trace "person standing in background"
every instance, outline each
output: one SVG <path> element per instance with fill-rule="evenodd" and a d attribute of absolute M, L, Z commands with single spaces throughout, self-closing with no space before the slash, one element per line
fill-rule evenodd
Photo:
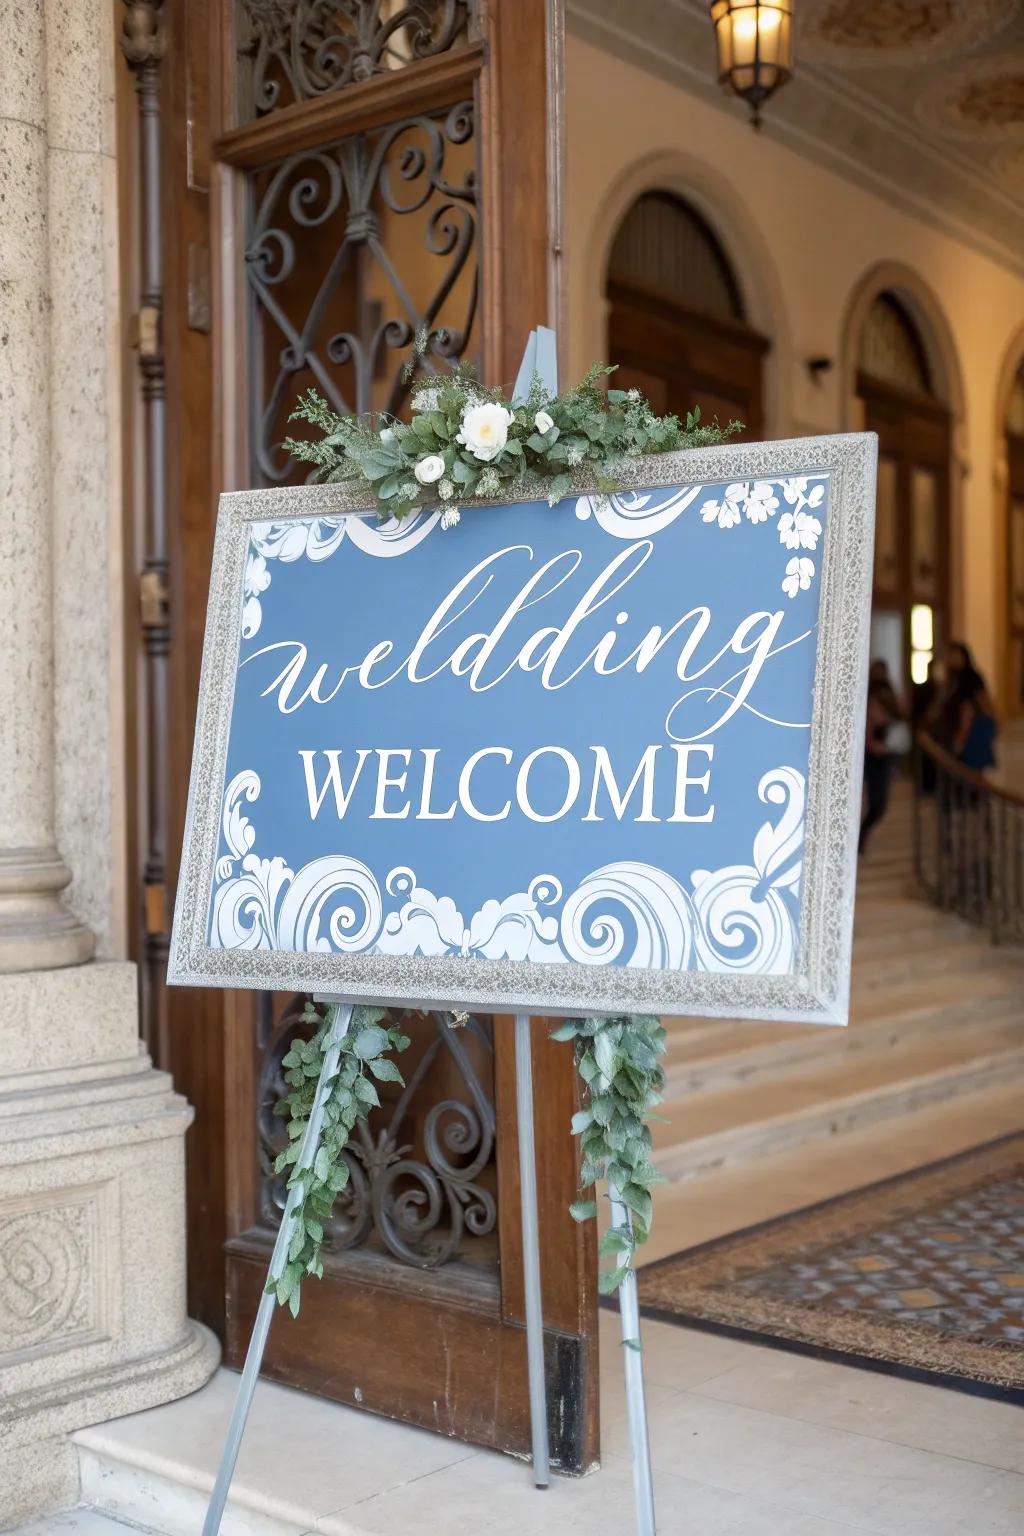
<path fill-rule="evenodd" d="M 883 659 L 875 659 L 870 665 L 867 704 L 864 779 L 865 811 L 861 825 L 858 850 L 861 855 L 865 852 L 869 835 L 884 815 L 888 805 L 894 757 L 888 746 L 888 731 L 894 723 L 905 718 L 893 687 L 887 664 Z"/>
<path fill-rule="evenodd" d="M 998 723 L 994 706 L 986 682 L 974 663 L 970 650 L 964 642 L 952 642 L 949 647 L 947 662 L 947 687 L 937 722 L 941 733 L 940 742 L 967 767 L 982 773 L 996 765 L 995 745 L 998 733 Z"/>

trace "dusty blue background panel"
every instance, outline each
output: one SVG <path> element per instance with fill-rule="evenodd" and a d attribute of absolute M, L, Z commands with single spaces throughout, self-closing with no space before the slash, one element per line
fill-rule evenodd
<path fill-rule="evenodd" d="M 458 527 L 445 532 L 432 512 L 388 533 L 352 516 L 251 524 L 243 590 L 238 593 L 239 637 L 217 859 L 205 931 L 211 947 L 506 959 L 782 975 L 795 971 L 800 943 L 801 861 L 822 567 L 829 520 L 830 476 L 820 475 L 630 492 L 613 497 L 466 510 Z M 328 779 L 334 751 L 345 814 L 330 783 L 314 820 L 303 753 L 317 794 Z M 496 636 L 475 680 L 453 674 L 453 656 L 468 666 L 485 643 L 471 636 Z M 461 589 L 426 645 L 424 629 L 454 589 Z M 623 797 L 639 766 L 641 775 L 618 816 L 611 791 Z M 516 783 L 529 754 L 550 747 L 534 760 L 517 799 Z M 318 674 L 321 703 L 297 700 Z M 680 772 L 710 783 L 680 788 Z M 358 670 L 375 646 L 388 651 Z"/>

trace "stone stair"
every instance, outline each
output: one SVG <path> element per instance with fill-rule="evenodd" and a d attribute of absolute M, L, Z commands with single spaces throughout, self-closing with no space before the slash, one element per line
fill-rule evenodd
<path fill-rule="evenodd" d="M 1024 951 L 992 947 L 987 934 L 927 905 L 915 886 L 911 849 L 912 802 L 907 786 L 898 786 L 892 806 L 859 873 L 855 924 L 850 1024 L 845 1028 L 736 1021 L 670 1020 L 663 1124 L 654 1127 L 656 1163 L 671 1184 L 755 1162 L 783 1153 L 1024 1079 Z"/>

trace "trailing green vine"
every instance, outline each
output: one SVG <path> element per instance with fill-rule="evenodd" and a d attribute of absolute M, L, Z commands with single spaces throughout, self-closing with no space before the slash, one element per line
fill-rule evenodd
<path fill-rule="evenodd" d="M 520 500 L 533 493 L 553 506 L 572 491 L 573 471 L 587 464 L 599 491 L 614 491 L 625 463 L 632 458 L 714 444 L 743 429 L 740 423 L 702 423 L 698 407 L 682 421 L 675 415 L 658 416 L 638 389 L 605 389 L 604 380 L 616 369 L 596 363 L 578 385 L 553 397 L 536 374 L 525 400 L 507 401 L 502 391 L 481 385 L 466 365 L 450 373 L 419 377 L 413 387 L 409 424 L 388 415 L 340 416 L 313 389 L 300 399 L 290 418 L 304 420 L 324 435 L 316 440 L 288 438 L 283 445 L 294 459 L 314 465 L 313 479 L 335 483 L 360 479 L 373 489 L 380 518 L 403 518 L 426 502 L 440 506 L 444 528 L 459 522 L 458 500 L 472 498 L 505 499 L 513 489 Z"/>
<path fill-rule="evenodd" d="M 344 1153 L 354 1126 L 381 1103 L 373 1079 L 405 1085 L 399 1069 L 387 1053 L 404 1051 L 411 1041 L 399 1028 L 382 1024 L 387 1012 L 382 1008 L 355 1007 L 346 1034 L 338 1033 L 336 1007 L 330 1007 L 325 1018 L 313 1004 L 307 1004 L 300 1021 L 318 1026 L 312 1039 L 295 1038 L 282 1061 L 290 1091 L 275 1107 L 275 1113 L 288 1119 L 289 1145 L 276 1158 L 275 1170 L 278 1174 L 292 1168 L 287 1187 L 301 1189 L 294 1233 L 281 1275 L 269 1279 L 266 1289 L 298 1315 L 301 1283 L 307 1275 L 322 1277 L 324 1228 L 337 1198 L 349 1182 L 350 1172 Z M 339 1046 L 338 1070 L 330 1080 L 319 1144 L 311 1167 L 296 1168 L 325 1060 L 333 1045 Z"/>
<path fill-rule="evenodd" d="M 666 1031 L 655 1016 L 600 1016 L 571 1020 L 553 1033 L 556 1040 L 574 1041 L 577 1067 L 585 1089 L 585 1107 L 573 1117 L 572 1132 L 580 1138 L 583 1157 L 580 1180 L 581 1191 L 605 1181 L 627 1212 L 626 1222 L 612 1225 L 601 1238 L 600 1256 L 612 1262 L 600 1275 L 600 1292 L 612 1294 L 629 1274 L 636 1248 L 647 1240 L 652 1220 L 652 1186 L 664 1180 L 651 1163 L 651 1111 L 660 1101 L 665 1076 L 660 1062 L 666 1050 Z M 580 1199 L 571 1206 L 572 1217 L 581 1222 L 597 1216 L 596 1200 Z"/>
<path fill-rule="evenodd" d="M 288 1146 L 274 1162 L 277 1174 L 291 1169 L 287 1189 L 300 1189 L 294 1232 L 281 1274 L 268 1280 L 266 1290 L 298 1315 L 302 1282 L 308 1274 L 322 1278 L 325 1225 L 351 1174 L 344 1153 L 355 1125 L 381 1103 L 373 1080 L 405 1084 L 389 1052 L 406 1050 L 411 1042 L 400 1028 L 383 1023 L 388 1013 L 382 1008 L 356 1007 L 346 1033 L 338 1032 L 336 1007 L 323 1016 L 313 1004 L 307 1004 L 300 1022 L 317 1027 L 312 1039 L 294 1038 L 282 1062 L 290 1090 L 275 1107 L 275 1114 L 287 1118 Z M 662 1179 L 650 1162 L 652 1109 L 660 1102 L 666 1034 L 658 1019 L 650 1016 L 608 1016 L 571 1020 L 553 1033 L 556 1040 L 574 1042 L 577 1068 L 584 1086 L 586 1106 L 573 1117 L 572 1132 L 582 1140 L 581 1191 L 606 1181 L 628 1213 L 626 1223 L 613 1224 L 600 1239 L 600 1256 L 612 1263 L 601 1272 L 600 1289 L 605 1295 L 615 1291 L 630 1271 L 636 1248 L 648 1238 L 652 1212 L 651 1188 Z M 319 1142 L 311 1167 L 297 1166 L 325 1060 L 335 1044 L 339 1052 L 337 1069 L 329 1081 Z M 580 1199 L 570 1207 L 574 1219 L 581 1222 L 597 1216 L 595 1199 Z"/>

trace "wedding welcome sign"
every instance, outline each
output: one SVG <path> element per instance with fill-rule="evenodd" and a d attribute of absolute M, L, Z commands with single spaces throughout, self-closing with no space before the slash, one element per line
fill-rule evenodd
<path fill-rule="evenodd" d="M 629 464 L 629 484 L 606 496 L 582 480 L 563 501 L 467 506 L 457 527 L 445 528 L 436 509 L 380 525 L 360 490 L 342 485 L 226 494 L 219 515 L 186 839 L 171 953 L 170 980 L 190 984 L 314 990 L 351 999 L 574 1013 L 699 1013 L 846 1022 L 871 573 L 875 438 L 853 435 L 658 455 Z"/>

